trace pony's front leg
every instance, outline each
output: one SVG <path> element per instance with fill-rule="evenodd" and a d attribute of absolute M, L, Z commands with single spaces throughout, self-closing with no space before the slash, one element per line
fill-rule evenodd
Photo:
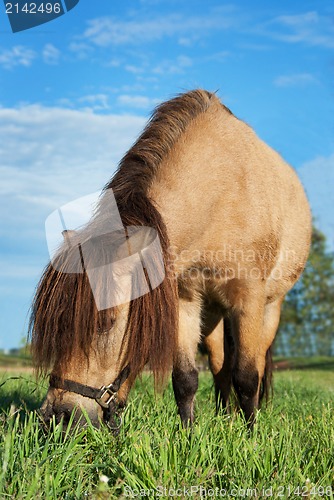
<path fill-rule="evenodd" d="M 200 325 L 201 321 L 200 309 L 200 303 L 181 299 L 179 306 L 179 323 L 178 346 L 177 354 L 175 358 L 172 376 L 173 388 L 176 401 L 179 413 L 183 426 L 187 426 L 192 424 L 194 417 L 194 411 L 193 411 L 195 395 L 198 387 L 198 372 L 195 361 L 196 355 L 201 333 Z"/>
<path fill-rule="evenodd" d="M 263 339 L 264 305 L 254 300 L 248 300 L 243 305 L 242 311 L 234 311 L 233 326 L 236 348 L 236 352 L 232 374 L 233 384 L 238 397 L 240 409 L 241 409 L 249 426 L 252 427 L 255 420 L 255 413 L 259 406 L 260 387 L 265 368 L 265 351 L 261 343 Z"/>
<path fill-rule="evenodd" d="M 253 301 L 246 304 L 242 311 L 237 314 L 234 319 L 236 348 L 236 354 L 235 363 L 233 371 L 233 383 L 239 399 L 240 406 L 250 427 L 253 425 L 255 418 L 255 411 L 258 407 L 264 394 L 268 391 L 271 378 L 271 366 L 267 364 L 270 360 L 267 355 L 275 337 L 279 322 L 281 305 L 283 298 L 279 298 L 275 302 L 265 305 Z"/>

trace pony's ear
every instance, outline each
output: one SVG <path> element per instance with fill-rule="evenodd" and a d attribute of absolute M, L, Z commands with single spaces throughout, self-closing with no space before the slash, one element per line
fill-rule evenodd
<path fill-rule="evenodd" d="M 76 232 L 75 230 L 63 230 L 62 233 L 62 235 L 65 241 L 66 241 L 77 233 Z"/>
<path fill-rule="evenodd" d="M 165 278 L 165 266 L 163 250 L 161 244 L 157 230 L 151 227 L 141 226 L 137 227 L 127 226 L 126 228 L 127 241 L 126 241 L 128 253 L 132 255 L 135 253 L 141 259 L 141 265 L 146 269 L 146 281 L 148 280 L 149 289 L 153 289 L 159 286 Z"/>
<path fill-rule="evenodd" d="M 126 245 L 127 251 L 131 254 L 140 252 L 146 249 L 156 240 L 157 236 L 157 232 L 154 228 L 143 226 L 128 226 L 125 228 L 126 240 Z"/>

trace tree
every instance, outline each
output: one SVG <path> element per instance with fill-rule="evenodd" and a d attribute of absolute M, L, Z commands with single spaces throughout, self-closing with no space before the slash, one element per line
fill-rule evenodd
<path fill-rule="evenodd" d="M 275 354 L 287 356 L 334 355 L 334 280 L 333 276 L 334 266 L 334 254 L 326 249 L 326 238 L 322 232 L 313 226 L 311 250 L 307 265 L 302 276 L 296 285 L 288 294 L 282 308 L 281 321 L 275 344 Z"/>

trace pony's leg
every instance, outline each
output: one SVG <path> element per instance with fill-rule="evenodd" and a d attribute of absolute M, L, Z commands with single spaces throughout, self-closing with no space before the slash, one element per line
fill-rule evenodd
<path fill-rule="evenodd" d="M 230 323 L 227 318 L 223 320 L 219 317 L 215 327 L 208 333 L 204 339 L 204 343 L 208 352 L 210 369 L 212 373 L 215 387 L 216 409 L 216 413 L 218 414 L 220 408 L 230 414 L 229 396 L 230 396 L 232 377 L 232 354 L 230 344 Z"/>
<path fill-rule="evenodd" d="M 272 372 L 272 368 L 271 347 L 274 341 L 279 325 L 281 312 L 281 308 L 284 297 L 281 297 L 275 301 L 266 305 L 264 310 L 263 335 L 262 356 L 265 355 L 265 364 L 264 373 L 262 377 L 262 385 L 259 397 L 261 402 L 263 396 L 268 397 L 271 386 Z"/>
<path fill-rule="evenodd" d="M 191 425 L 193 421 L 193 411 L 194 399 L 198 386 L 198 371 L 196 367 L 195 359 L 201 334 L 200 323 L 201 325 L 201 314 L 200 316 L 201 307 L 200 303 L 195 301 L 189 301 L 181 299 L 179 305 L 179 326 L 178 349 L 174 364 L 172 376 L 173 388 L 175 397 L 182 423 L 185 426 Z"/>
<path fill-rule="evenodd" d="M 233 382 L 239 401 L 240 406 L 250 427 L 254 424 L 255 411 L 259 406 L 261 385 L 265 373 L 267 352 L 272 344 L 276 333 L 279 322 L 281 299 L 271 304 L 265 306 L 254 303 L 249 303 L 245 304 L 242 311 L 235 315 L 234 320 L 234 326 L 236 346 L 236 354 L 233 372 Z"/>

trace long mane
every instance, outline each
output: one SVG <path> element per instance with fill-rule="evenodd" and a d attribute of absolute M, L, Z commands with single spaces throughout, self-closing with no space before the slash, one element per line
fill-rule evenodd
<path fill-rule="evenodd" d="M 114 177 L 104 188 L 113 190 L 119 212 L 124 226 L 151 226 L 158 232 L 164 257 L 166 276 L 161 285 L 142 297 L 132 300 L 130 304 L 125 335 L 127 350 L 125 358 L 130 365 L 132 376 L 136 376 L 147 362 L 158 380 L 168 374 L 172 365 L 177 341 L 178 296 L 176 279 L 173 275 L 173 271 L 167 261 L 169 242 L 167 230 L 161 215 L 148 195 L 148 191 L 163 160 L 167 158 L 176 143 L 192 120 L 207 110 L 214 95 L 202 90 L 195 90 L 176 97 L 157 107 L 142 134 L 133 146 L 124 156 Z M 74 351 L 79 350 L 87 355 L 93 340 L 101 331 L 111 328 L 117 316 L 117 307 L 98 312 L 86 273 L 62 272 L 50 263 L 46 268 L 37 287 L 32 307 L 29 329 L 33 353 L 37 368 L 41 372 L 47 372 L 55 363 L 60 371 L 69 362 Z M 90 224 L 94 226 L 103 215 L 104 206 L 102 195 L 100 206 Z M 64 252 L 65 258 L 71 259 L 71 252 Z"/>

